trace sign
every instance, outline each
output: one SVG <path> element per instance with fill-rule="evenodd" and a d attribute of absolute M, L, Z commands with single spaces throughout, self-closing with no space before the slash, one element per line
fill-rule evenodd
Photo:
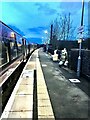
<path fill-rule="evenodd" d="M 82 41 L 82 39 L 80 39 L 79 38 L 78 43 L 81 43 Z"/>
<path fill-rule="evenodd" d="M 78 29 L 78 33 L 80 33 L 84 32 L 84 26 L 80 26 Z"/>

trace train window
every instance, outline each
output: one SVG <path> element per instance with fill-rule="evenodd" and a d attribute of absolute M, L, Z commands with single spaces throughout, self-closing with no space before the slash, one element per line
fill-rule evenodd
<path fill-rule="evenodd" d="M 18 34 L 16 38 L 17 43 L 18 53 L 18 55 L 21 55 L 22 53 L 22 39 Z"/>
<path fill-rule="evenodd" d="M 10 41 L 10 46 L 11 56 L 11 60 L 15 59 L 17 56 L 17 42 L 15 41 Z"/>
<path fill-rule="evenodd" d="M 21 35 L 20 35 L 17 33 L 13 31 L 13 30 L 3 23 L 0 22 L 0 68 L 3 64 L 4 65 L 9 62 L 10 62 L 21 55 L 22 55 L 23 48 L 22 39 Z"/>
<path fill-rule="evenodd" d="M 2 47 L 1 36 L 0 39 L 0 67 L 2 64 Z"/>
<path fill-rule="evenodd" d="M 0 37 L 0 66 L 1 66 L 7 63 L 8 61 L 9 63 L 8 52 L 8 48 L 6 44 L 2 39 L 2 37 Z"/>

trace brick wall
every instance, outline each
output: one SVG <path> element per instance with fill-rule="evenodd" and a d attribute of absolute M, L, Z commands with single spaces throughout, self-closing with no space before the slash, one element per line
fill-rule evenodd
<path fill-rule="evenodd" d="M 82 53 L 82 68 L 81 71 L 82 69 L 82 74 L 90 78 L 90 50 L 83 50 Z"/>
<path fill-rule="evenodd" d="M 71 51 L 69 53 L 69 58 L 68 56 L 69 62 L 69 68 L 72 70 L 77 71 L 77 66 L 78 54 L 78 49 L 71 49 Z"/>

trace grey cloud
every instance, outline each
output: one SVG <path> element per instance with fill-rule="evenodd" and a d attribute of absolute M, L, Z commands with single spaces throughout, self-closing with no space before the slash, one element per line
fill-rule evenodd
<path fill-rule="evenodd" d="M 38 11 L 40 11 L 47 15 L 52 15 L 57 13 L 57 10 L 50 7 L 48 3 L 36 3 L 34 4 L 38 7 Z"/>

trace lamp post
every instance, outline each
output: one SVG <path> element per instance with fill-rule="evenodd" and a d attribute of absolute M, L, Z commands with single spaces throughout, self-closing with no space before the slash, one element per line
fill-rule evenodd
<path fill-rule="evenodd" d="M 52 40 L 53 30 L 53 24 L 51 24 L 51 28 L 50 35 L 50 44 L 52 44 Z"/>
<path fill-rule="evenodd" d="M 46 36 L 46 52 L 48 52 L 48 41 Z M 47 37 L 48 32 L 46 29 L 44 32 L 46 35 Z"/>
<path fill-rule="evenodd" d="M 44 37 L 42 37 L 42 43 L 43 45 L 43 41 Z"/>
<path fill-rule="evenodd" d="M 82 36 L 78 42 L 79 44 L 79 54 L 78 58 L 77 71 L 77 77 L 80 77 L 80 73 L 81 65 L 81 54 L 82 42 Z M 83 29 L 83 22 L 84 10 L 84 0 L 82 0 L 82 11 L 81 22 L 81 26 Z M 80 33 L 81 37 L 82 35 L 82 30 Z"/>

